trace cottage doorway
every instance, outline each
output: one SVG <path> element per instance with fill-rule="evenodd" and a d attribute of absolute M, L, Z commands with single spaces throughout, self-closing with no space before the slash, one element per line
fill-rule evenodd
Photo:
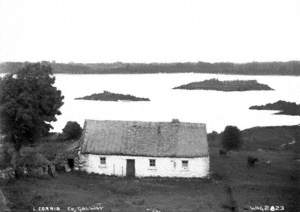
<path fill-rule="evenodd" d="M 134 177 L 135 175 L 135 160 L 131 159 L 127 159 L 126 172 L 126 176 L 129 177 Z"/>
<path fill-rule="evenodd" d="M 67 159 L 68 165 L 72 171 L 74 168 L 74 159 Z"/>

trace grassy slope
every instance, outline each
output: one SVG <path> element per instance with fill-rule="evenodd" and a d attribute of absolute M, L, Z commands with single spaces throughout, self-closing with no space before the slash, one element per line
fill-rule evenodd
<path fill-rule="evenodd" d="M 165 212 L 172 211 L 230 211 L 223 208 L 222 205 L 230 205 L 230 201 L 235 201 L 240 211 L 245 211 L 249 206 L 276 205 L 284 205 L 288 211 L 297 211 L 297 194 L 299 195 L 297 166 L 295 146 L 281 150 L 277 149 L 279 142 L 276 138 L 276 132 L 283 134 L 279 140 L 285 143 L 290 142 L 290 138 L 297 134 L 299 127 L 268 128 L 255 128 L 244 132 L 247 137 L 256 139 L 250 140 L 252 148 L 245 148 L 238 152 L 233 152 L 228 156 L 219 156 L 218 152 L 219 148 L 217 142 L 210 141 L 210 149 L 212 180 L 182 180 L 178 181 L 174 179 L 136 179 L 132 180 L 79 173 L 61 173 L 56 179 L 23 179 L 10 183 L 4 187 L 4 191 L 14 206 L 12 211 L 29 211 L 34 206 L 83 206 L 102 202 L 106 211 L 150 211 L 146 209 L 158 209 Z M 248 155 L 258 157 L 260 161 L 256 168 L 247 168 L 246 159 Z M 275 134 L 268 140 L 260 140 L 271 133 Z M 232 195 L 230 196 L 226 188 L 232 188 Z M 256 147 L 265 149 L 262 151 L 257 151 Z M 273 146 L 273 148 L 267 150 L 266 146 Z M 256 138 L 252 133 L 256 131 Z M 269 160 L 272 164 L 265 164 Z"/>
<path fill-rule="evenodd" d="M 257 149 L 274 150 L 289 149 L 296 153 L 300 153 L 300 125 L 296 125 L 292 126 L 279 126 L 259 127 L 255 127 L 243 130 L 242 132 L 243 144 L 243 149 L 246 150 L 259 150 Z M 219 147 L 221 146 L 220 142 L 221 134 L 214 134 L 212 133 L 207 136 L 212 147 Z M 287 145 L 283 148 L 279 147 L 283 144 L 287 144 L 293 141 L 298 141 L 293 146 Z"/>
<path fill-rule="evenodd" d="M 114 209 L 114 211 L 126 211 L 131 212 L 146 211 L 146 209 L 154 208 L 163 211 L 198 211 L 202 209 L 206 211 L 215 211 L 219 208 L 219 204 L 215 205 L 216 202 L 220 201 L 224 198 L 222 194 L 222 186 L 201 181 L 181 182 L 166 180 L 161 181 L 152 179 L 134 180 L 83 174 L 79 173 L 71 173 L 67 174 L 60 174 L 56 179 L 44 180 L 26 179 L 7 186 L 6 190 L 11 195 L 7 196 L 14 202 L 19 204 L 15 211 L 27 209 L 31 209 L 31 205 L 58 205 L 64 208 L 68 206 L 82 206 L 91 205 L 97 203 L 102 203 L 106 209 Z M 23 205 L 23 209 L 19 207 Z"/>
<path fill-rule="evenodd" d="M 296 208 L 296 196 L 299 191 L 296 187 L 296 181 L 291 179 L 291 175 L 295 176 L 295 162 L 293 156 L 290 152 L 269 152 L 265 153 L 244 151 L 232 153 L 229 157 L 220 157 L 217 153 L 217 149 L 211 149 L 211 166 L 214 176 L 217 180 L 183 180 L 179 181 L 167 179 L 152 179 L 132 180 L 79 173 L 63 173 L 54 179 L 23 179 L 7 185 L 4 189 L 9 198 L 14 204 L 13 211 L 29 211 L 34 206 L 60 206 L 64 208 L 68 206 L 83 206 L 90 205 L 101 202 L 106 209 L 113 209 L 113 211 L 145 211 L 150 208 L 158 209 L 162 211 L 227 211 L 222 208 L 222 205 L 230 205 L 229 196 L 225 188 L 228 186 L 232 188 L 234 202 L 235 200 L 240 211 L 250 206 L 261 205 L 283 205 L 291 211 Z M 246 168 L 246 156 L 249 154 L 259 157 L 262 161 L 267 160 L 271 160 L 273 164 L 269 165 L 262 163 L 252 169 Z"/>
<path fill-rule="evenodd" d="M 296 193 L 299 193 L 299 188 L 296 187 L 297 183 L 297 163 L 295 160 L 295 154 L 290 151 L 266 151 L 262 152 L 256 151 L 242 151 L 238 152 L 232 152 L 230 156 L 221 158 L 216 152 L 211 154 L 212 169 L 214 170 L 217 176 L 221 176 L 225 179 L 221 180 L 233 189 L 233 198 L 236 200 L 240 210 L 251 205 L 251 206 L 260 205 L 283 205 L 291 211 L 295 211 L 297 202 Z M 246 163 L 248 155 L 249 155 L 259 158 L 260 161 L 255 168 L 247 168 Z M 264 163 L 271 160 L 271 164 Z"/>

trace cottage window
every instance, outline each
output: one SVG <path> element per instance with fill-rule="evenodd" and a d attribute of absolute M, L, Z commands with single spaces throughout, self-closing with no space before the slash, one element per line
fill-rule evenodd
<path fill-rule="evenodd" d="M 188 169 L 188 160 L 182 160 L 182 168 L 184 169 Z"/>
<path fill-rule="evenodd" d="M 150 159 L 149 162 L 150 167 L 155 167 L 156 165 L 156 160 L 154 159 Z"/>
<path fill-rule="evenodd" d="M 100 165 L 106 165 L 106 157 L 100 157 Z"/>

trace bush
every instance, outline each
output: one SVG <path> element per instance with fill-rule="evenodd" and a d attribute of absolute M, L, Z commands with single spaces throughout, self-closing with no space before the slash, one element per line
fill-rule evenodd
<path fill-rule="evenodd" d="M 47 166 L 51 164 L 49 160 L 43 155 L 37 152 L 36 153 L 36 149 L 31 147 L 23 147 L 20 151 L 20 157 L 18 158 L 17 165 L 20 167 L 42 167 Z"/>
<path fill-rule="evenodd" d="M 241 133 L 239 129 L 237 127 L 233 126 L 227 126 L 223 132 L 222 135 L 222 147 L 227 151 L 232 150 L 236 150 L 240 148 L 242 143 Z"/>
<path fill-rule="evenodd" d="M 65 139 L 67 140 L 72 139 L 78 139 L 80 137 L 82 133 L 82 129 L 80 125 L 76 122 L 68 121 L 66 125 L 63 130 L 63 134 Z"/>
<path fill-rule="evenodd" d="M 212 131 L 211 133 L 208 133 L 207 138 L 208 136 L 208 141 L 212 141 L 212 142 L 217 140 L 219 135 L 216 131 Z"/>
<path fill-rule="evenodd" d="M 62 152 L 66 149 L 66 144 L 63 142 L 54 142 L 50 143 L 44 143 L 36 148 L 36 151 L 40 153 L 46 157 L 49 160 L 53 161 L 56 157 L 56 156 Z"/>

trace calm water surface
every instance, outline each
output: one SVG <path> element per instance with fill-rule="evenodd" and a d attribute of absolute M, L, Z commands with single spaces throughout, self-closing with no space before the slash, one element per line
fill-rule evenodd
<path fill-rule="evenodd" d="M 222 131 L 226 125 L 235 125 L 242 129 L 255 126 L 286 125 L 300 124 L 300 116 L 273 115 L 274 112 L 268 111 L 257 111 L 247 109 L 252 105 L 259 105 L 269 103 L 280 100 L 290 101 L 300 103 L 300 77 L 280 76 L 252 76 L 230 75 L 198 74 L 184 73 L 182 74 L 156 74 L 106 75 L 78 75 L 56 74 L 56 85 L 62 92 L 65 97 L 63 106 L 61 109 L 62 115 L 58 116 L 58 121 L 54 123 L 54 131 L 61 131 L 67 121 L 72 120 L 83 124 L 84 119 L 111 120 L 130 120 L 153 121 L 170 121 L 173 117 L 185 122 L 197 122 L 206 123 L 208 131 Z M 275 89 L 274 91 L 261 91 L 229 92 L 198 90 L 174 90 L 173 87 L 199 80 L 211 79 L 209 78 L 217 78 L 221 80 L 245 80 L 256 79 L 259 83 L 264 83 Z M 151 102 L 113 102 L 78 100 L 74 100 L 74 98 L 101 92 L 104 90 L 125 94 L 131 94 L 140 97 L 145 97 L 150 98 Z"/>

